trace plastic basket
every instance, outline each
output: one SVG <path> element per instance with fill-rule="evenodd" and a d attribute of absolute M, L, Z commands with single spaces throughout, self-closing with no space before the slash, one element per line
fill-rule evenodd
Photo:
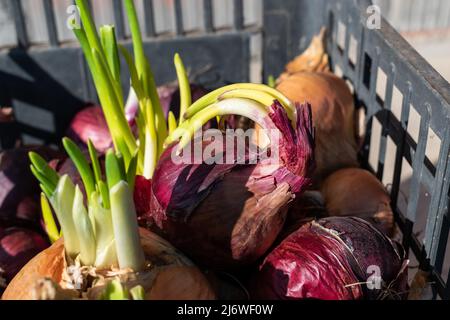
<path fill-rule="evenodd" d="M 365 143 L 361 153 L 362 163 L 390 187 L 392 203 L 405 247 L 410 251 L 410 259 L 417 262 L 422 270 L 431 271 L 432 277 L 434 298 L 450 299 L 449 272 L 450 254 L 446 255 L 449 238 L 450 132 L 450 85 L 382 18 L 380 30 L 367 28 L 369 1 L 343 0 L 263 0 L 264 23 L 260 26 L 245 25 L 243 0 L 233 0 L 233 22 L 229 29 L 219 30 L 214 29 L 213 0 L 202 0 L 204 29 L 188 35 L 183 28 L 182 0 L 173 0 L 175 29 L 172 35 L 161 36 L 155 32 L 153 2 L 145 0 L 143 4 L 145 20 L 145 50 L 152 61 L 156 77 L 162 83 L 176 79 L 170 57 L 176 52 L 180 52 L 190 69 L 199 72 L 196 81 L 211 87 L 233 82 L 248 81 L 250 72 L 251 41 L 254 36 L 261 36 L 263 63 L 261 70 L 264 78 L 281 73 L 286 62 L 305 48 L 313 36 L 325 25 L 328 29 L 328 48 L 333 70 L 349 81 L 353 88 L 357 105 L 363 107 L 367 128 Z M 83 56 L 76 44 L 59 42 L 52 1 L 43 0 L 49 42 L 45 45 L 33 46 L 28 41 L 25 17 L 21 1 L 13 0 L 8 4 L 14 16 L 18 40 L 17 47 L 0 52 L 0 105 L 13 105 L 18 121 L 15 125 L 0 125 L 0 141 L 3 148 L 12 147 L 17 138 L 30 142 L 58 143 L 71 117 L 85 101 L 96 100 L 95 93 Z M 121 1 L 112 0 L 112 5 L 119 39 L 130 46 L 126 33 Z M 424 227 L 423 233 L 417 234 L 415 227 L 420 224 Z M 123 73 L 124 89 L 128 84 L 128 75 Z"/>

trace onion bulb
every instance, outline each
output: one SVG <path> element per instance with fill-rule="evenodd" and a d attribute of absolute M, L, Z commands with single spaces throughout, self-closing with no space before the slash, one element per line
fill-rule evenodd
<path fill-rule="evenodd" d="M 260 267 L 252 282 L 251 288 L 252 298 L 261 299 L 287 299 L 291 300 L 306 299 L 337 300 L 376 299 L 403 299 L 407 290 L 407 266 L 408 262 L 405 258 L 405 254 L 400 245 L 394 243 L 364 220 L 352 217 L 333 217 L 310 222 L 304 225 L 286 239 L 268 255 Z"/>
<path fill-rule="evenodd" d="M 215 299 L 215 294 L 204 276 L 191 262 L 164 240 L 146 230 L 141 229 L 140 233 L 142 246 L 147 258 L 154 262 L 145 273 L 144 271 L 141 279 L 130 278 L 128 282 L 122 279 L 126 285 L 132 286 L 140 279 L 145 289 L 145 299 L 160 300 L 164 299 L 171 300 L 196 300 Z M 98 299 L 104 291 L 106 285 L 104 280 L 89 288 L 80 295 L 77 291 L 74 292 L 67 280 L 70 276 L 67 272 L 67 262 L 62 238 L 56 242 L 49 248 L 38 255 L 26 265 L 12 281 L 4 292 L 2 299 L 7 300 L 28 300 L 41 299 L 45 296 L 49 299 L 57 299 L 57 291 L 53 293 L 43 292 L 43 288 L 38 286 L 40 279 L 49 278 L 56 284 L 59 291 L 68 290 L 71 298 Z M 130 275 L 111 272 L 109 278 L 121 277 L 125 278 Z M 106 274 L 99 270 L 98 275 L 102 275 L 108 279 Z"/>
<path fill-rule="evenodd" d="M 151 193 L 139 192 L 137 183 L 135 194 L 136 207 L 147 211 L 138 212 L 152 230 L 158 233 L 182 250 L 200 264 L 216 270 L 227 270 L 250 264 L 265 254 L 274 242 L 284 223 L 288 206 L 296 194 L 300 194 L 310 183 L 309 175 L 313 168 L 313 137 L 310 108 L 306 105 L 296 107 L 296 123 L 294 127 L 284 106 L 273 98 L 269 98 L 271 105 L 262 105 L 250 100 L 235 97 L 249 93 L 255 100 L 262 90 L 268 90 L 267 86 L 249 85 L 234 85 L 255 87 L 259 89 L 233 92 L 229 87 L 221 88 L 201 99 L 187 110 L 187 114 L 193 116 L 186 123 L 194 123 L 198 120 L 196 127 L 187 130 L 191 135 L 216 114 L 227 115 L 227 111 L 258 120 L 269 128 L 280 132 L 279 163 L 275 165 L 260 162 L 256 164 L 218 163 L 207 164 L 206 161 L 177 163 L 172 157 L 176 150 L 187 150 L 182 148 L 183 142 L 189 143 L 191 136 L 183 136 L 178 144 L 173 144 L 162 154 L 151 182 L 141 184 Z M 225 141 L 221 141 L 217 154 L 224 154 L 223 160 L 227 158 Z M 200 147 L 202 152 L 210 145 L 211 141 L 203 141 L 193 144 Z M 212 104 L 202 109 L 201 103 Z M 223 95 L 229 95 L 235 98 L 226 99 Z M 220 103 L 214 104 L 218 94 Z M 231 159 L 237 159 L 235 153 Z"/>
<path fill-rule="evenodd" d="M 366 170 L 354 168 L 350 168 L 337 171 L 328 177 L 324 182 L 321 191 L 324 197 L 328 213 L 332 216 L 355 216 L 366 220 L 370 222 L 381 231 L 392 238 L 395 234 L 396 229 L 393 212 L 390 205 L 391 200 L 389 195 L 380 181 L 372 174 Z"/>
<path fill-rule="evenodd" d="M 349 88 L 344 80 L 329 72 L 328 65 L 328 56 L 325 49 L 325 29 L 322 29 L 319 35 L 313 38 L 311 45 L 306 51 L 291 62 L 287 64 L 285 73 L 282 74 L 278 80 L 277 89 L 292 101 L 302 103 L 307 100 L 312 107 L 316 138 L 316 144 L 315 155 L 317 167 L 314 177 L 315 184 L 320 184 L 325 177 L 336 170 L 341 168 L 358 166 L 357 157 L 358 148 L 356 135 L 354 98 Z"/>

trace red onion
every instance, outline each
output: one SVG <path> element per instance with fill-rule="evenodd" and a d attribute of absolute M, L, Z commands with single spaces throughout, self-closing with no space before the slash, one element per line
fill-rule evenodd
<path fill-rule="evenodd" d="M 53 150 L 47 147 L 30 146 L 10 150 L 7 150 L 0 154 L 0 218 L 6 220 L 12 218 L 20 218 L 34 221 L 38 221 L 40 217 L 39 200 L 40 189 L 37 181 L 33 176 L 30 170 L 30 162 L 27 154 L 31 151 L 36 152 L 47 160 L 51 160 L 60 156 L 59 152 Z"/>
<path fill-rule="evenodd" d="M 407 289 L 407 261 L 403 250 L 400 245 L 393 242 L 383 234 L 364 220 L 353 217 L 331 217 L 307 223 L 286 239 L 267 256 L 252 282 L 251 289 L 253 298 L 260 299 L 329 299 L 336 300 L 359 299 L 398 299 L 403 298 Z M 375 276 L 380 276 L 381 280 L 378 287 Z"/>
<path fill-rule="evenodd" d="M 101 106 L 90 105 L 85 108 L 76 114 L 71 123 L 68 131 L 66 135 L 77 143 L 77 144 L 86 146 L 89 138 L 92 141 L 96 149 L 100 152 L 105 153 L 108 149 L 112 147 L 112 140 Z"/>
<path fill-rule="evenodd" d="M 257 164 L 175 164 L 171 157 L 172 149 L 178 146 L 171 146 L 162 154 L 150 185 L 145 185 L 152 190 L 148 195 L 139 191 L 139 179 L 136 183 L 136 206 L 140 214 L 149 224 L 150 228 L 156 231 L 199 263 L 217 270 L 236 268 L 256 261 L 271 247 L 284 223 L 288 205 L 296 194 L 300 193 L 311 182 L 308 177 L 313 165 L 313 141 L 310 106 L 297 106 L 297 128 L 293 128 L 284 108 L 276 101 L 271 108 L 268 119 L 281 133 L 279 152 L 281 160 L 279 165 L 271 166 L 261 162 Z M 203 148 L 208 145 L 204 141 Z"/>
<path fill-rule="evenodd" d="M 11 281 L 13 277 L 17 274 L 23 266 L 37 254 L 48 247 L 49 245 L 48 241 L 38 233 L 24 228 L 16 227 L 4 227 L 0 225 L 0 271 L 0 277 L 4 279 L 7 282 Z"/>

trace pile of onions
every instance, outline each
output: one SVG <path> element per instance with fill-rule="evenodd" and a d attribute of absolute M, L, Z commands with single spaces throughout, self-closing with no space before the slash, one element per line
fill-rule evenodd
<path fill-rule="evenodd" d="M 368 299 L 399 299 L 404 298 L 407 291 L 407 262 L 403 249 L 365 221 L 361 219 L 352 217 L 333 217 L 307 223 L 287 238 L 269 254 L 261 265 L 252 282 L 251 289 L 252 298 L 259 299 L 287 299 L 291 300 L 306 299 L 339 300 Z"/>
<path fill-rule="evenodd" d="M 269 105 L 259 104 L 252 100 L 236 98 L 241 95 L 257 99 L 258 95 L 266 97 L 269 92 L 286 101 L 278 92 L 265 86 L 249 85 L 253 90 L 242 88 L 248 85 L 239 85 L 224 87 L 202 98 L 187 111 L 187 115 L 192 117 L 193 121 L 201 119 L 196 127 L 187 130 L 192 134 L 212 117 L 233 113 L 248 117 L 258 123 L 264 123 L 267 129 L 279 130 L 281 137 L 279 144 L 280 160 L 278 164 L 267 164 L 262 161 L 255 164 L 207 164 L 205 159 L 199 164 L 173 162 L 172 154 L 191 139 L 184 136 L 179 144 L 172 144 L 161 156 L 151 182 L 142 182 L 142 188 L 151 192 L 147 193 L 138 191 L 141 187 L 137 179 L 135 200 L 139 215 L 147 221 L 149 228 L 167 239 L 201 265 L 217 270 L 230 270 L 253 263 L 267 252 L 277 237 L 283 225 L 290 202 L 310 184 L 309 176 L 313 168 L 313 149 L 314 145 L 310 105 L 295 106 L 296 119 L 294 127 L 288 116 L 287 109 L 269 94 Z M 192 116 L 193 110 L 200 109 L 201 103 L 212 104 L 203 110 L 207 117 L 202 118 L 202 110 Z M 211 142 L 201 141 L 202 155 Z M 223 142 L 223 159 L 226 159 L 225 140 Z"/>
<path fill-rule="evenodd" d="M 345 81 L 331 73 L 327 72 L 328 60 L 324 46 L 325 29 L 323 29 L 320 35 L 314 38 L 310 47 L 301 55 L 286 66 L 286 71 L 278 80 L 277 89 L 291 100 L 301 102 L 308 101 L 312 106 L 316 143 L 315 155 L 317 167 L 314 177 L 315 184 L 319 184 L 328 175 L 338 169 L 348 167 L 358 167 L 357 154 L 358 149 L 355 128 L 355 109 L 353 96 Z"/>
<path fill-rule="evenodd" d="M 2 298 L 14 300 L 19 299 L 106 299 L 116 297 L 117 285 L 121 288 L 124 298 L 132 295 L 134 299 L 215 299 L 215 294 L 208 281 L 200 271 L 186 258 L 167 242 L 153 233 L 138 228 L 132 194 L 136 165 L 136 157 L 127 167 L 122 156 L 110 150 L 106 153 L 104 167 L 100 164 L 96 150 L 89 144 L 90 165 L 81 151 L 72 140 L 64 139 L 63 144 L 78 171 L 86 196 L 81 192 L 80 187 L 73 184 L 68 175 L 60 176 L 37 153 L 30 153 L 33 173 L 39 181 L 45 199 L 50 203 L 57 216 L 64 238 L 59 240 L 28 263 L 13 279 L 5 291 Z"/>
<path fill-rule="evenodd" d="M 0 220 L 21 219 L 39 224 L 40 215 L 39 214 L 39 185 L 33 176 L 30 170 L 30 162 L 28 158 L 28 152 L 33 151 L 41 155 L 47 161 L 60 157 L 60 153 L 44 146 L 29 146 L 3 151 L 0 155 Z"/>
<path fill-rule="evenodd" d="M 22 268 L 25 264 L 37 254 L 49 246 L 48 240 L 46 239 L 40 234 L 34 231 L 24 228 L 4 225 L 0 223 L 0 276 L 4 281 L 3 285 L 6 286 Z M 2 285 L 0 285 L 0 294 L 2 291 Z"/>
<path fill-rule="evenodd" d="M 395 237 L 396 226 L 393 212 L 390 205 L 391 200 L 389 195 L 381 182 L 372 174 L 366 170 L 354 168 L 349 168 L 337 171 L 328 177 L 324 182 L 321 188 L 321 191 L 325 200 L 327 210 L 330 216 L 355 216 L 366 220 L 370 222 L 381 231 L 390 237 Z"/>

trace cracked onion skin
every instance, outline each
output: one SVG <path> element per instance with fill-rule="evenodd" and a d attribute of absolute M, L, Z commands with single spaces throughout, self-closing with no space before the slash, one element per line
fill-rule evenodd
<path fill-rule="evenodd" d="M 310 107 L 297 105 L 297 127 L 293 129 L 284 109 L 276 102 L 272 107 L 272 111 L 269 115 L 274 124 L 281 132 L 280 157 L 280 165 L 272 166 L 263 163 L 253 164 L 175 164 L 171 158 L 172 146 L 161 156 L 152 181 L 137 179 L 135 197 L 136 207 L 142 223 L 147 223 L 147 227 L 168 240 L 199 264 L 217 271 L 234 270 L 252 263 L 264 255 L 274 242 L 283 226 L 289 205 L 296 194 L 300 194 L 310 183 L 309 176 L 314 167 L 313 154 L 314 141 Z M 149 192 L 138 191 L 142 188 Z M 204 149 L 207 142 L 203 142 Z"/>
<path fill-rule="evenodd" d="M 215 299 L 215 294 L 207 279 L 198 268 L 194 266 L 191 262 L 172 246 L 167 242 L 156 235 L 144 229 L 140 229 L 141 243 L 147 258 L 153 264 L 160 268 L 150 289 L 146 291 L 145 299 L 150 300 L 210 300 Z M 59 239 L 52 246 L 35 257 L 21 270 L 11 282 L 5 291 L 2 297 L 3 300 L 28 300 L 33 299 L 33 289 L 38 280 L 45 278 L 49 278 L 57 283 L 61 282 L 64 268 L 66 264 L 66 260 L 64 256 L 64 247 L 63 240 Z"/>

